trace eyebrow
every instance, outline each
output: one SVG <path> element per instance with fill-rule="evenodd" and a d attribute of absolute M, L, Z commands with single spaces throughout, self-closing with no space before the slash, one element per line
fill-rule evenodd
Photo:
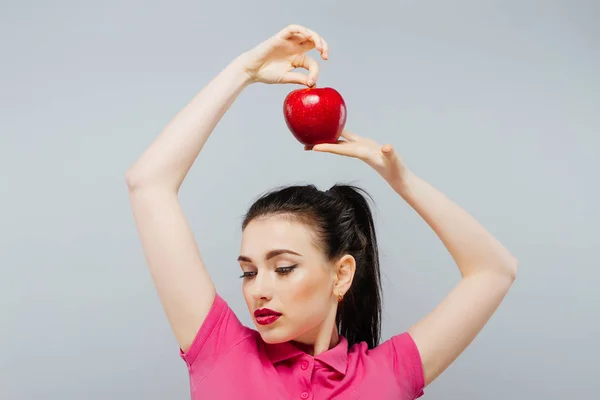
<path fill-rule="evenodd" d="M 268 260 L 279 255 L 284 254 L 291 254 L 295 255 L 300 256 L 302 255 L 298 253 L 288 249 L 275 249 L 268 252 L 265 257 L 265 260 Z M 252 262 L 251 258 L 246 256 L 241 255 L 236 259 L 241 262 Z"/>

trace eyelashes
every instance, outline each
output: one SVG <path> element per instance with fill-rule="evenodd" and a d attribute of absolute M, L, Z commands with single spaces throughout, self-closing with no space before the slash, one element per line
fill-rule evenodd
<path fill-rule="evenodd" d="M 291 265 L 293 266 L 280 267 L 275 269 L 276 272 L 280 275 L 287 275 L 291 273 L 297 266 L 298 265 Z M 239 278 L 250 279 L 256 276 L 257 272 L 244 272 Z"/>
<path fill-rule="evenodd" d="M 256 273 L 254 272 L 244 272 L 239 278 L 250 279 L 256 275 Z"/>
<path fill-rule="evenodd" d="M 292 272 L 297 266 L 298 265 L 294 265 L 290 266 L 277 268 L 276 269 L 275 271 L 282 275 L 286 275 Z"/>

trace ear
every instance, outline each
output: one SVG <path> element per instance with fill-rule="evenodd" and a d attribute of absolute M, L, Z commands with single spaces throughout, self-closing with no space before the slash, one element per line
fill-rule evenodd
<path fill-rule="evenodd" d="M 344 295 L 347 293 L 351 286 L 356 269 L 356 262 L 354 257 L 350 255 L 345 255 L 336 262 L 334 270 L 335 270 L 335 282 L 333 290 L 335 295 L 341 294 Z"/>

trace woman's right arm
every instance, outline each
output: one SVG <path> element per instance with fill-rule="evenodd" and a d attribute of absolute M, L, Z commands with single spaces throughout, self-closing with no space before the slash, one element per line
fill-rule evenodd
<path fill-rule="evenodd" d="M 237 58 L 222 71 L 177 114 L 128 171 L 126 177 L 133 214 L 149 269 L 164 310 L 179 345 L 184 352 L 188 349 L 209 311 L 215 298 L 216 290 L 201 257 L 192 232 L 178 200 L 178 191 L 184 179 L 214 128 L 244 88 L 253 82 L 307 84 L 310 78 L 316 83 L 318 67 L 313 59 L 303 54 L 316 46 L 326 59 L 327 44 L 313 32 L 301 26 L 291 25 L 250 51 Z M 305 68 L 309 70 L 309 76 L 291 71 L 296 68 Z"/>
<path fill-rule="evenodd" d="M 151 275 L 168 320 L 179 345 L 184 351 L 188 349 L 199 327 L 208 313 L 215 296 L 215 288 L 201 258 L 192 232 L 178 200 L 179 188 L 197 156 L 220 119 L 239 94 L 250 81 L 238 61 L 234 61 L 215 78 L 182 109 L 128 171 L 126 177 L 134 218 Z"/>

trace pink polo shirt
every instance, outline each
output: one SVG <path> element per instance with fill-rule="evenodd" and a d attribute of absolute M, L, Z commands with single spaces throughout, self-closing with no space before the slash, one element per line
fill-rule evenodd
<path fill-rule="evenodd" d="M 217 294 L 209 313 L 187 353 L 180 350 L 180 355 L 188 366 L 192 399 L 272 400 L 287 399 L 309 400 L 332 399 L 351 399 L 404 400 L 415 399 L 423 395 L 424 377 L 421 359 L 415 343 L 407 332 L 394 336 L 370 351 L 364 342 L 348 347 L 348 341 L 341 335 L 338 345 L 314 357 L 302 351 L 291 343 L 268 344 L 263 341 L 257 331 L 243 326 L 226 302 Z"/>

